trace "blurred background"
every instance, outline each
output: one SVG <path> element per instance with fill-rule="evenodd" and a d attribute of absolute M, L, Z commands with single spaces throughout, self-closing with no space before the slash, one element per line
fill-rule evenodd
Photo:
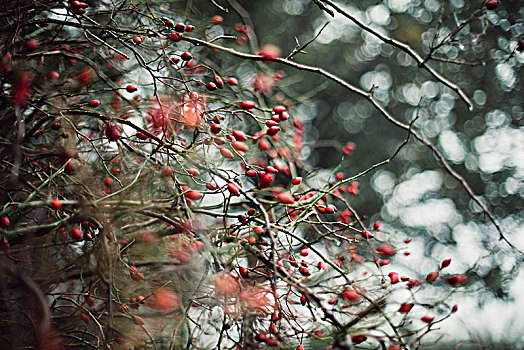
<path fill-rule="evenodd" d="M 524 250 L 523 204 L 524 186 L 524 96 L 522 89 L 524 54 L 517 48 L 524 35 L 524 8 L 519 0 L 504 0 L 496 10 L 485 11 L 483 1 L 452 0 L 443 2 L 435 0 L 336 1 L 340 7 L 373 29 L 409 45 L 423 57 L 462 22 L 467 21 L 466 25 L 444 45 L 434 51 L 428 65 L 462 88 L 473 101 L 472 110 L 453 92 L 434 79 L 404 52 L 379 40 L 340 15 L 330 16 L 310 0 L 224 0 L 214 2 L 196 1 L 192 4 L 203 16 L 220 15 L 228 27 L 237 24 L 250 26 L 249 41 L 226 44 L 249 53 L 268 45 L 276 45 L 284 58 L 299 44 L 303 45 L 321 33 L 305 50 L 307 54 L 296 54 L 293 58 L 296 62 L 321 67 L 365 90 L 373 89 L 375 98 L 400 121 L 408 124 L 415 119 L 413 128 L 438 147 L 455 170 L 469 183 L 473 190 L 497 218 L 506 237 L 519 249 Z M 384 230 L 413 240 L 405 250 L 412 254 L 399 256 L 394 263 L 398 271 L 414 275 L 426 271 L 446 257 L 453 260 L 448 272 L 466 273 L 470 285 L 449 295 L 449 304 L 459 304 L 459 312 L 442 325 L 437 335 L 443 338 L 434 348 L 448 349 L 456 345 L 461 349 L 485 348 L 522 349 L 524 329 L 524 274 L 522 270 L 522 257 L 499 239 L 498 233 L 458 182 L 445 171 L 426 147 L 411 139 L 390 163 L 359 179 L 359 193 L 350 204 L 371 223 L 380 219 Z M 392 156 L 408 134 L 391 124 L 364 99 L 319 76 L 282 66 L 259 63 L 260 76 L 244 75 L 242 65 L 236 72 L 244 86 L 252 86 L 269 96 L 280 94 L 280 98 L 301 103 L 292 110 L 293 117 L 304 122 L 306 129 L 302 157 L 313 163 L 312 173 L 327 179 L 327 169 L 339 166 L 346 177 L 352 176 Z M 356 143 L 355 151 L 343 160 L 341 147 L 348 142 Z M 225 34 L 221 25 L 208 28 L 208 37 Z M 263 74 L 284 76 L 275 84 L 263 79 Z"/>

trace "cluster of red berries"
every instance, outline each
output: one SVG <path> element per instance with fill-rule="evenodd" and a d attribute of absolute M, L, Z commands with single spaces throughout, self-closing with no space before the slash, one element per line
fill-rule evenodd
<path fill-rule="evenodd" d="M 81 15 L 85 13 L 88 6 L 88 4 L 77 0 L 73 0 L 70 2 L 71 6 L 71 10 L 74 14 Z"/>

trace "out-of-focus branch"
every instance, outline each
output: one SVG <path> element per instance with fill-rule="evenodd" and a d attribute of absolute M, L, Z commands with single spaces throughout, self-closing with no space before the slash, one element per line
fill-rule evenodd
<path fill-rule="evenodd" d="M 387 36 L 379 32 L 368 26 L 330 0 L 318 0 L 332 7 L 337 12 L 350 20 L 365 31 L 375 36 L 384 42 L 398 48 L 406 53 L 417 62 L 418 65 L 427 71 L 438 81 L 452 90 L 457 93 L 466 104 L 471 111 L 474 108 L 470 98 L 467 95 L 461 88 L 444 77 L 435 70 L 427 65 L 422 57 L 412 48 L 407 44 Z"/>

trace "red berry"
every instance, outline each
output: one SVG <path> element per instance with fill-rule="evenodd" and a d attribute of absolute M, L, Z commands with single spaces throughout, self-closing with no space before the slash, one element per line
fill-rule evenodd
<path fill-rule="evenodd" d="M 246 141 L 247 139 L 247 138 L 246 134 L 242 131 L 238 130 L 234 130 L 232 133 L 236 140 L 239 141 Z"/>
<path fill-rule="evenodd" d="M 126 343 L 126 339 L 122 337 L 116 337 L 118 338 L 114 338 L 114 341 L 118 344 L 122 344 Z"/>
<path fill-rule="evenodd" d="M 300 300 L 302 305 L 305 305 L 307 301 L 307 299 L 305 295 L 303 294 L 302 293 L 301 298 Z"/>
<path fill-rule="evenodd" d="M 67 174 L 73 174 L 76 170 L 75 164 L 71 161 L 67 163 L 64 169 Z"/>
<path fill-rule="evenodd" d="M 105 133 L 106 137 L 110 140 L 108 141 L 116 141 L 120 138 L 121 134 L 120 129 L 116 124 L 114 124 L 111 123 L 106 126 Z"/>
<path fill-rule="evenodd" d="M 181 57 L 182 60 L 187 61 L 191 60 L 192 58 L 192 57 L 191 53 L 186 51 L 187 52 L 182 53 L 180 57 Z"/>
<path fill-rule="evenodd" d="M 253 101 L 247 100 L 249 101 L 244 101 L 240 103 L 239 107 L 245 110 L 249 110 L 255 107 L 255 102 Z"/>
<path fill-rule="evenodd" d="M 408 313 L 410 312 L 414 305 L 413 303 L 403 303 L 400 307 L 398 311 L 398 312 L 407 314 Z"/>
<path fill-rule="evenodd" d="M 343 154 L 347 156 L 348 155 L 352 153 L 355 148 L 355 144 L 351 142 L 349 142 L 345 144 L 342 150 Z"/>
<path fill-rule="evenodd" d="M 147 140 L 148 138 L 149 137 L 145 134 L 141 132 L 137 132 L 136 135 L 136 137 L 140 139 L 141 140 Z"/>
<path fill-rule="evenodd" d="M 363 237 L 370 239 L 374 237 L 374 235 L 373 235 L 367 231 L 363 230 L 365 231 L 361 231 L 363 232 L 361 233 Z"/>
<path fill-rule="evenodd" d="M 89 316 L 87 314 L 83 313 L 82 314 L 81 312 L 80 317 L 84 323 L 88 324 L 89 322 Z"/>
<path fill-rule="evenodd" d="M 134 315 L 132 317 L 132 321 L 137 325 L 144 325 L 144 322 L 142 318 L 138 316 Z"/>
<path fill-rule="evenodd" d="M 195 176 L 199 176 L 200 174 L 200 173 L 197 169 L 193 168 L 189 168 L 188 170 L 187 168 L 187 171 L 190 175 Z"/>
<path fill-rule="evenodd" d="M 258 141 L 258 146 L 259 150 L 264 151 L 269 150 L 271 148 L 271 144 L 265 139 L 260 139 L 259 143 Z"/>
<path fill-rule="evenodd" d="M 216 84 L 212 82 L 209 82 L 206 84 L 206 88 L 210 91 L 215 91 L 217 88 Z"/>
<path fill-rule="evenodd" d="M 280 48 L 274 45 L 270 44 L 266 45 L 264 45 L 261 49 L 259 55 L 268 60 L 273 60 L 279 57 L 280 57 L 281 52 Z"/>
<path fill-rule="evenodd" d="M 429 283 L 431 283 L 438 279 L 439 275 L 439 272 L 432 272 L 427 275 L 426 280 Z"/>
<path fill-rule="evenodd" d="M 173 168 L 170 166 L 165 166 L 161 171 L 161 175 L 165 177 L 171 177 L 173 174 Z"/>
<path fill-rule="evenodd" d="M 466 276 L 458 274 L 444 278 L 445 282 L 454 287 L 457 287 L 466 285 L 468 282 L 468 280 Z"/>
<path fill-rule="evenodd" d="M 247 218 L 245 214 L 240 214 L 239 216 L 238 214 L 238 219 L 240 222 L 244 224 L 247 223 Z"/>
<path fill-rule="evenodd" d="M 352 334 L 354 335 L 351 335 L 351 340 L 353 344 L 359 344 L 365 341 L 366 341 L 367 337 L 363 335 L 356 334 Z"/>
<path fill-rule="evenodd" d="M 243 278 L 247 278 L 249 273 L 249 272 L 248 268 L 244 267 L 240 266 L 242 267 L 239 267 L 239 270 L 240 274 Z"/>
<path fill-rule="evenodd" d="M 376 232 L 377 231 L 380 229 L 381 223 L 380 221 L 376 221 L 374 224 L 373 228 Z"/>
<path fill-rule="evenodd" d="M 28 41 L 24 44 L 24 48 L 29 51 L 33 51 L 39 48 L 39 42 L 37 40 L 33 39 Z"/>
<path fill-rule="evenodd" d="M 454 313 L 458 311 L 458 305 L 456 304 L 454 305 L 453 306 L 451 310 L 452 313 Z"/>
<path fill-rule="evenodd" d="M 295 177 L 297 178 L 293 178 L 292 183 L 293 185 L 297 185 L 301 183 L 302 182 L 302 178 L 300 177 Z"/>
<path fill-rule="evenodd" d="M 127 85 L 126 87 L 126 91 L 130 93 L 136 92 L 138 90 L 135 86 L 131 85 Z"/>
<path fill-rule="evenodd" d="M 355 302 L 359 300 L 360 299 L 360 295 L 353 289 L 349 288 L 345 288 L 340 294 L 341 298 L 349 302 Z"/>
<path fill-rule="evenodd" d="M 394 272 L 390 272 L 388 275 L 390 278 L 391 283 L 394 284 L 395 284 L 399 282 L 399 277 L 398 273 Z"/>
<path fill-rule="evenodd" d="M 211 123 L 210 126 L 210 131 L 214 134 L 218 134 L 221 130 L 221 126 L 215 123 Z"/>
<path fill-rule="evenodd" d="M 197 190 L 189 190 L 185 195 L 186 198 L 192 200 L 197 200 L 201 198 L 202 196 L 201 192 Z"/>
<path fill-rule="evenodd" d="M 174 42 L 180 42 L 183 36 L 183 34 L 179 32 L 174 32 L 169 35 L 169 39 Z"/>
<path fill-rule="evenodd" d="M 271 166 L 266 166 L 264 170 L 269 173 L 277 173 L 278 171 L 275 167 Z"/>
<path fill-rule="evenodd" d="M 6 228 L 10 225 L 10 221 L 9 218 L 4 216 L 0 220 L 0 224 L 5 228 Z"/>
<path fill-rule="evenodd" d="M 238 85 L 238 80 L 235 78 L 233 77 L 231 77 L 227 79 L 228 84 L 232 86 L 234 86 Z"/>
<path fill-rule="evenodd" d="M 265 342 L 266 342 L 266 345 L 271 346 L 275 346 L 277 345 L 277 341 L 273 338 L 267 338 Z"/>
<path fill-rule="evenodd" d="M 299 268 L 299 272 L 304 276 L 310 276 L 311 274 L 309 270 L 305 267 L 304 266 L 300 266 Z"/>
<path fill-rule="evenodd" d="M 250 169 L 248 170 L 247 170 L 245 174 L 247 175 L 245 176 L 251 177 L 255 177 L 259 174 L 255 171 L 257 170 Z"/>
<path fill-rule="evenodd" d="M 283 112 L 287 109 L 284 106 L 280 105 L 273 107 L 273 112 L 274 112 L 278 114 L 284 113 Z"/>
<path fill-rule="evenodd" d="M 237 185 L 236 185 L 232 183 L 228 183 L 227 186 L 228 189 L 231 194 L 231 195 L 235 196 L 239 196 L 240 195 L 240 191 Z"/>
<path fill-rule="evenodd" d="M 214 24 L 219 24 L 223 22 L 223 17 L 222 17 L 218 15 L 214 16 L 211 20 Z"/>
<path fill-rule="evenodd" d="M 51 208 L 55 210 L 60 210 L 62 209 L 62 205 L 61 201 L 57 198 L 56 198 L 51 201 Z"/>
<path fill-rule="evenodd" d="M 273 126 L 271 127 L 267 130 L 267 134 L 271 136 L 273 136 L 277 134 L 280 130 L 281 129 L 277 126 Z"/>
<path fill-rule="evenodd" d="M 449 266 L 451 262 L 451 259 L 446 259 L 442 261 L 441 264 L 440 268 L 443 269 Z"/>
<path fill-rule="evenodd" d="M 326 213 L 331 214 L 336 212 L 337 210 L 335 206 L 331 204 L 328 205 L 324 208 Z"/>
<path fill-rule="evenodd" d="M 395 255 L 396 254 L 396 250 L 394 246 L 389 243 L 381 243 L 377 248 L 377 253 L 382 256 L 385 257 L 391 257 Z"/>
<path fill-rule="evenodd" d="M 357 195 L 358 193 L 358 189 L 359 183 L 357 182 L 351 182 L 348 187 L 348 193 L 352 195 Z"/>
<path fill-rule="evenodd" d="M 195 28 L 193 25 L 188 25 L 185 27 L 185 31 L 188 32 L 193 32 Z"/>
<path fill-rule="evenodd" d="M 237 142 L 233 142 L 231 145 L 234 149 L 241 152 L 245 152 L 249 149 L 247 145 L 243 142 L 235 141 Z"/>
<path fill-rule="evenodd" d="M 217 75 L 214 76 L 214 81 L 217 87 L 221 89 L 224 87 L 224 83 L 221 77 Z"/>
<path fill-rule="evenodd" d="M 307 248 L 303 248 L 305 249 L 300 250 L 299 254 L 303 256 L 305 256 L 309 255 L 309 252 Z"/>
<path fill-rule="evenodd" d="M 109 187 L 111 187 L 113 183 L 113 179 L 109 177 L 106 177 L 104 180 L 104 184 Z"/>
<path fill-rule="evenodd" d="M 434 317 L 426 316 L 424 316 L 420 319 L 425 323 L 432 323 L 434 319 Z"/>
<path fill-rule="evenodd" d="M 257 333 L 254 338 L 255 338 L 256 341 L 260 342 L 264 342 L 266 339 L 266 335 L 262 333 Z"/>
<path fill-rule="evenodd" d="M 485 6 L 489 10 L 494 10 L 499 7 L 499 2 L 497 1 L 488 1 Z"/>
<path fill-rule="evenodd" d="M 269 173 L 264 172 L 260 172 L 259 175 L 259 180 L 258 187 L 261 189 L 268 187 L 273 182 L 273 178 L 271 174 Z"/>
<path fill-rule="evenodd" d="M 184 31 L 186 27 L 184 23 L 177 23 L 174 27 L 175 31 L 178 32 L 184 32 Z"/>
<path fill-rule="evenodd" d="M 73 227 L 69 232 L 71 238 L 77 240 L 83 238 L 83 232 L 77 227 Z"/>
<path fill-rule="evenodd" d="M 282 192 L 278 194 L 277 199 L 280 203 L 284 204 L 291 205 L 295 203 L 295 201 L 293 197 L 290 193 L 286 192 Z"/>
<path fill-rule="evenodd" d="M 98 100 L 94 99 L 94 100 L 89 101 L 89 106 L 94 108 L 100 106 L 101 102 Z"/>
<path fill-rule="evenodd" d="M 226 148 L 220 148 L 220 151 L 223 157 L 226 158 L 230 159 L 234 157 L 233 153 L 228 149 Z"/>

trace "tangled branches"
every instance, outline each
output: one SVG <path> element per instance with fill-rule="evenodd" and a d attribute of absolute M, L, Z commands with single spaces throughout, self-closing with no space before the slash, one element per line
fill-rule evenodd
<path fill-rule="evenodd" d="M 356 169 L 353 177 L 334 172 L 318 177 L 303 156 L 305 123 L 293 114 L 294 102 L 281 93 L 271 94 L 284 73 L 276 70 L 276 63 L 319 74 L 368 99 L 385 118 L 408 133 L 404 145 L 411 135 L 431 149 L 451 174 L 460 179 L 434 147 L 408 125 L 399 122 L 373 98 L 373 91 L 365 91 L 320 68 L 282 58 L 278 48 L 268 45 L 253 54 L 228 46 L 233 37 L 238 46 L 254 40 L 248 25 L 236 25 L 229 36 L 212 30 L 223 23 L 219 16 L 193 24 L 182 23 L 183 11 L 177 7 L 131 2 L 27 1 L 3 2 L 0 117 L 5 127 L 1 130 L 2 247 L 0 269 L 4 277 L 0 283 L 0 344 L 5 347 L 74 348 L 198 348 L 251 349 L 261 345 L 285 348 L 332 346 L 343 350 L 364 342 L 391 349 L 418 347 L 426 335 L 458 309 L 446 303 L 447 291 L 430 301 L 417 301 L 416 293 L 439 282 L 444 263 L 426 276 L 402 276 L 382 271 L 398 253 L 409 254 L 409 241 L 382 230 L 378 221 L 371 230 L 349 203 L 358 193 L 358 178 L 391 161 L 395 155 L 367 169 Z M 455 287 L 468 283 L 463 275 L 447 275 L 442 283 Z M 350 158 L 355 146 L 351 141 L 341 148 L 341 159 Z M 453 89 L 453 85 L 421 62 L 431 75 Z M 400 290 L 407 293 L 402 303 L 391 297 Z M 334 4 L 321 0 L 324 9 Z M 254 90 L 245 81 L 254 80 Z M 459 88 L 454 89 L 469 103 Z M 464 181 L 468 194 L 475 196 Z"/>

